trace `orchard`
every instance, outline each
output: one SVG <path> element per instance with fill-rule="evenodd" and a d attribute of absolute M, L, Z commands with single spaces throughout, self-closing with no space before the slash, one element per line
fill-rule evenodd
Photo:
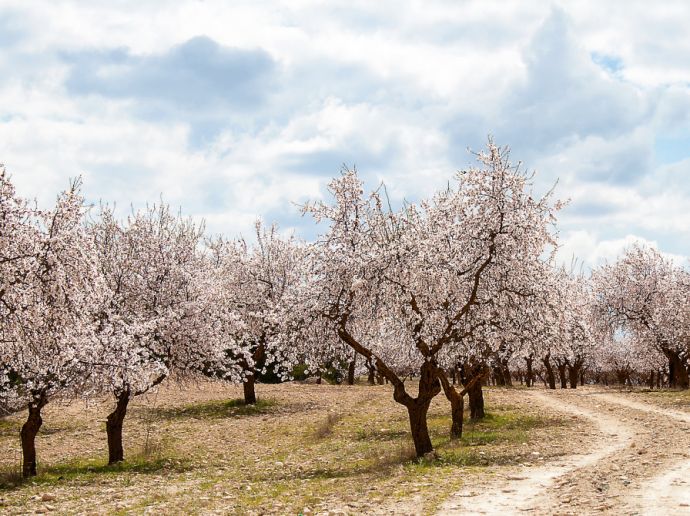
<path fill-rule="evenodd" d="M 214 381 L 243 387 L 240 405 L 259 409 L 265 392 L 284 382 L 338 383 L 342 389 L 382 389 L 407 420 L 404 436 L 415 450 L 411 464 L 440 460 L 430 430 L 430 406 L 441 399 L 450 424 L 445 429 L 449 441 L 461 442 L 466 423 L 479 424 L 493 412 L 484 402 L 487 389 L 528 389 L 540 397 L 555 389 L 624 387 L 633 391 L 675 389 L 679 392 L 690 387 L 690 271 L 653 248 L 633 244 L 615 261 L 589 270 L 557 264 L 558 214 L 564 205 L 552 190 L 541 198 L 533 193 L 533 175 L 511 161 L 509 151 L 491 141 L 476 157 L 477 165 L 450 177 L 446 187 L 426 198 L 393 207 L 383 186 L 368 192 L 356 170 L 345 169 L 329 182 L 327 197 L 302 205 L 302 213 L 317 222 L 318 236 L 307 242 L 260 221 L 248 239 L 206 235 L 204 226 L 160 203 L 119 218 L 112 206 L 86 206 L 79 181 L 71 182 L 48 211 L 17 195 L 8 172 L 0 172 L 0 411 L 25 418 L 15 445 L 21 448 L 21 475 L 28 479 L 40 474 L 42 449 L 36 443 L 44 423 L 44 409 L 52 403 L 110 400 L 102 437 L 107 443 L 107 465 L 126 463 L 129 449 L 122 430 L 139 423 L 126 418 L 130 404 L 167 385 L 194 390 L 195 382 Z M 347 424 L 353 432 L 362 431 L 355 418 Z M 338 407 L 356 414 L 359 405 Z"/>

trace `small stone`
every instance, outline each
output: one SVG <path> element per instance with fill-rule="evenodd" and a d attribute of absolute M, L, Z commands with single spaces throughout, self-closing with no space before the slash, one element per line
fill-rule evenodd
<path fill-rule="evenodd" d="M 50 493 L 44 493 L 41 497 L 41 501 L 47 502 L 51 501 L 55 501 L 56 499 L 55 495 L 54 495 Z"/>

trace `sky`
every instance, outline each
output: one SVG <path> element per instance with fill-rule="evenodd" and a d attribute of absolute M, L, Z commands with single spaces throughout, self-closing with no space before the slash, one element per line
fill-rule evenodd
<path fill-rule="evenodd" d="M 112 202 L 125 211 L 163 200 L 206 223 L 209 234 L 250 235 L 257 216 L 307 238 L 315 236 L 314 226 L 300 215 L 298 204 L 327 196 L 326 185 L 345 166 L 356 167 L 370 188 L 384 181 L 394 202 L 419 199 L 446 185 L 456 172 L 473 164 L 471 151 L 481 150 L 490 135 L 529 170 L 535 170 L 535 192 L 545 192 L 556 183 L 555 197 L 571 201 L 559 216 L 561 262 L 576 258 L 591 266 L 614 259 L 626 245 L 640 239 L 685 264 L 690 256 L 690 30 L 690 1 L 629 1 L 348 1 L 102 0 L 0 0 L 0 158 L 20 193 L 48 206 L 72 178 L 82 176 L 88 202 Z"/>

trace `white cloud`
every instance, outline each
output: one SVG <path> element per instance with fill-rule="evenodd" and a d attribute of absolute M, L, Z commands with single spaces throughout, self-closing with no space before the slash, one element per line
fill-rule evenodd
<path fill-rule="evenodd" d="M 394 200 L 413 198 L 443 186 L 455 171 L 472 161 L 465 147 L 480 147 L 489 132 L 513 148 L 513 157 L 538 170 L 536 190 L 545 190 L 560 176 L 557 196 L 573 198 L 561 217 L 564 241 L 560 255 L 575 254 L 592 264 L 610 256 L 635 237 L 657 242 L 662 251 L 689 257 L 690 150 L 659 162 L 659 138 L 685 138 L 690 117 L 690 36 L 685 25 L 690 16 L 690 3 L 679 0 L 652 7 L 646 2 L 569 2 L 443 1 L 225 2 L 221 0 L 140 2 L 132 0 L 80 2 L 73 0 L 36 1 L 5 0 L 0 12 L 0 108 L 0 156 L 23 193 L 49 203 L 70 177 L 84 174 L 86 194 L 125 206 L 164 199 L 198 217 L 206 217 L 211 232 L 250 232 L 255 217 L 276 218 L 285 226 L 306 227 L 291 202 L 322 195 L 326 181 L 345 163 L 356 164 L 371 186 L 384 179 Z M 270 75 L 259 103 L 217 102 L 195 111 L 193 96 L 170 95 L 156 100 L 156 85 L 131 79 L 110 97 L 106 88 L 68 88 L 79 56 L 121 52 L 139 64 L 171 63 L 172 51 L 197 36 L 204 36 L 223 53 L 270 57 Z M 158 102 L 167 102 L 166 116 L 152 116 L 149 99 L 136 98 L 135 84 Z M 200 84 L 216 84 L 211 61 Z M 171 77 L 164 66 L 156 79 Z"/>

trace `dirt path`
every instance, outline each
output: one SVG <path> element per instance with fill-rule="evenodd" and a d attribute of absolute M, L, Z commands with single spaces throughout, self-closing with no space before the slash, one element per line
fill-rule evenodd
<path fill-rule="evenodd" d="M 442 506 L 441 514 L 650 514 L 690 514 L 690 484 L 686 483 L 690 470 L 690 415 L 631 400 L 620 394 L 592 388 L 573 391 L 525 391 L 525 398 L 540 404 L 549 411 L 572 415 L 585 420 L 585 426 L 594 425 L 593 435 L 582 434 L 582 424 L 573 424 L 574 454 L 557 461 L 537 467 L 514 469 L 457 493 Z M 576 450 L 581 442 L 582 452 Z"/>

